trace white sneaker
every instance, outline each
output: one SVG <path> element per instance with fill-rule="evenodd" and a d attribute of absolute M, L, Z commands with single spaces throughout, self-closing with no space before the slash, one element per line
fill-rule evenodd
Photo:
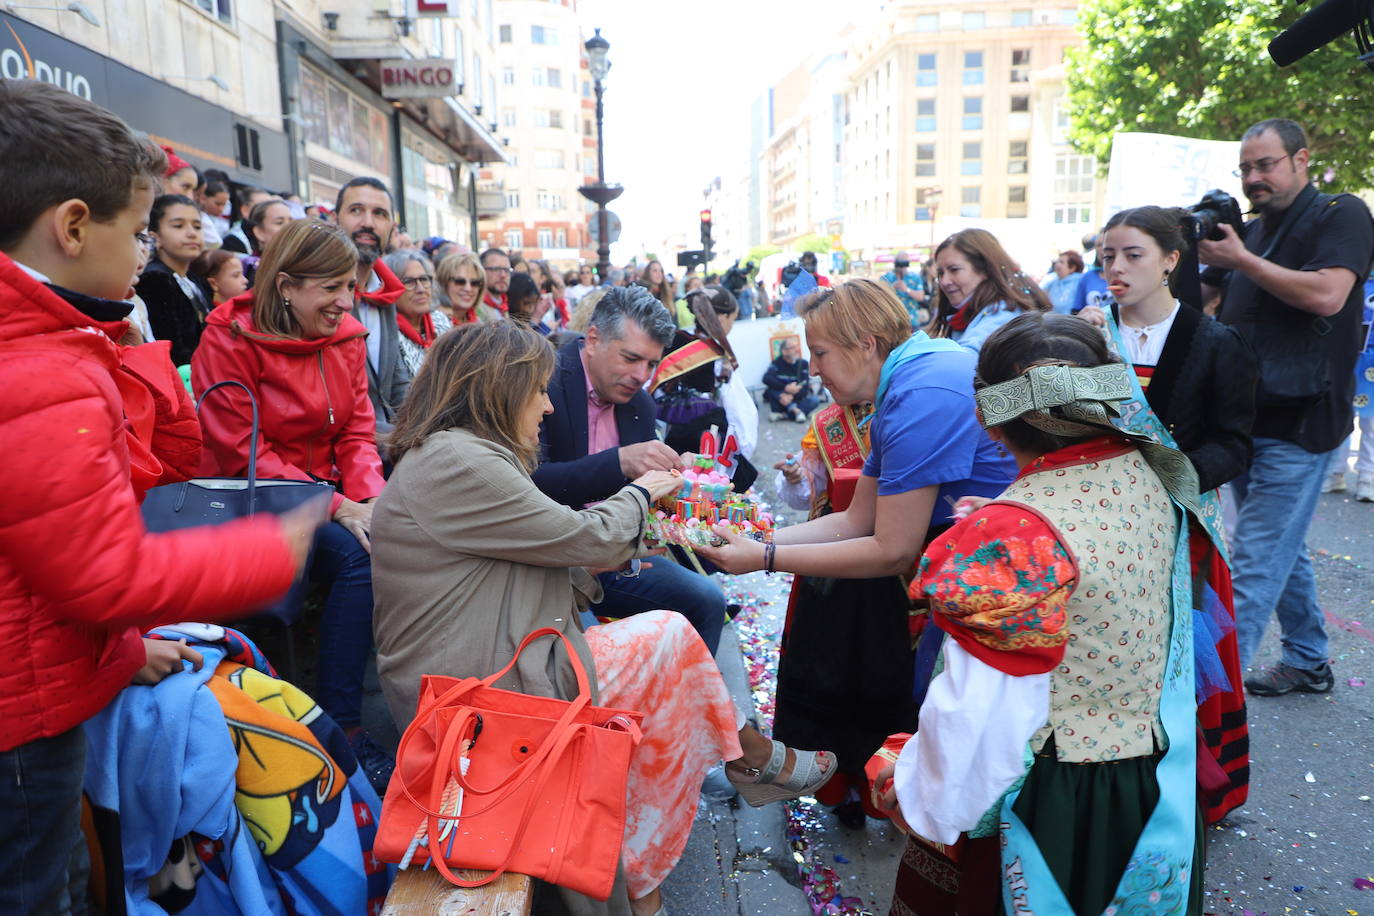
<path fill-rule="evenodd" d="M 778 421 L 787 418 L 787 414 L 782 413 L 774 411 L 770 411 L 770 421 Z"/>
<path fill-rule="evenodd" d="M 1321 488 L 1321 493 L 1326 493 L 1343 492 L 1347 490 L 1347 485 L 1345 472 L 1337 470 L 1329 473 Z"/>
<path fill-rule="evenodd" d="M 1355 497 L 1357 501 L 1369 503 L 1374 502 L 1374 473 L 1365 472 L 1358 475 L 1356 486 Z"/>

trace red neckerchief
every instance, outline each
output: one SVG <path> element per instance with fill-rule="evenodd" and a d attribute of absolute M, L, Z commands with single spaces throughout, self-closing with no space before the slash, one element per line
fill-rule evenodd
<path fill-rule="evenodd" d="M 508 313 L 507 295 L 503 293 L 498 296 L 494 296 L 492 292 L 487 292 L 484 297 L 484 302 L 491 307 L 496 309 L 504 315 Z"/>
<path fill-rule="evenodd" d="M 412 322 L 397 311 L 397 324 L 402 334 L 422 348 L 428 348 L 435 340 L 435 331 L 431 314 L 427 313 L 422 317 L 420 330 L 416 330 Z"/>
<path fill-rule="evenodd" d="M 971 303 L 966 303 L 948 319 L 949 326 L 953 331 L 962 332 L 967 328 L 973 316 L 971 307 Z"/>

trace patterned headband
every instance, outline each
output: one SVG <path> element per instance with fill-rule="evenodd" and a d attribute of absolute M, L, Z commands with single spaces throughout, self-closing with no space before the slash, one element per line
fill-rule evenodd
<path fill-rule="evenodd" d="M 1061 365 L 1039 365 L 1010 380 L 977 390 L 974 395 L 985 427 L 998 426 L 1019 418 L 1040 430 L 1057 435 L 1080 436 L 1097 434 L 1102 426 L 1112 427 L 1112 419 L 1121 415 L 1116 403 L 1130 399 L 1133 393 L 1128 374 L 1130 370 L 1123 363 L 1110 363 L 1090 368 Z"/>
<path fill-rule="evenodd" d="M 1196 470 L 1189 459 L 1176 449 L 1118 426 L 1113 420 L 1122 416 L 1118 404 L 1134 397 L 1129 368 L 1123 363 L 1111 363 L 1089 368 L 1063 365 L 1039 365 L 1010 380 L 974 391 L 984 428 L 1001 425 L 1019 418 L 1038 429 L 1055 435 L 1079 437 L 1114 434 L 1130 439 L 1157 473 L 1172 496 L 1191 511 L 1201 511 Z"/>

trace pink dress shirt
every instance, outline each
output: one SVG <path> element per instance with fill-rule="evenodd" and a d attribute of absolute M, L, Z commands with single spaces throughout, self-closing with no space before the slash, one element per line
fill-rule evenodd
<path fill-rule="evenodd" d="M 585 351 L 580 354 L 586 379 L 588 420 L 588 454 L 593 455 L 609 449 L 620 447 L 619 434 L 615 421 L 613 404 L 603 402 L 596 393 L 587 366 Z"/>

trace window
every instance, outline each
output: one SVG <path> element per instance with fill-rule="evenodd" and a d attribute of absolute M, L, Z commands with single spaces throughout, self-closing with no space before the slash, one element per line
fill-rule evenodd
<path fill-rule="evenodd" d="M 461 29 L 455 26 L 453 30 L 454 47 L 455 49 L 454 55 L 455 75 L 457 81 L 460 86 L 466 81 L 463 68 L 465 59 L 464 39 L 464 35 Z"/>
<path fill-rule="evenodd" d="M 986 14 L 982 12 L 964 12 L 962 18 L 963 30 L 980 30 L 985 28 L 985 24 Z"/>
<path fill-rule="evenodd" d="M 964 53 L 963 85 L 980 85 L 984 83 L 984 55 L 982 51 L 970 51 Z"/>
<path fill-rule="evenodd" d="M 961 175 L 982 175 L 982 155 L 981 142 L 964 142 L 962 148 Z"/>
<path fill-rule="evenodd" d="M 505 67 L 502 72 L 502 81 L 503 85 L 515 85 L 515 73 L 514 69 L 510 67 Z M 476 88 L 476 92 L 480 92 L 480 83 Z"/>
<path fill-rule="evenodd" d="M 549 127 L 549 111 L 541 109 L 536 109 L 533 113 L 534 126 L 539 127 Z"/>
<path fill-rule="evenodd" d="M 223 23 L 232 24 L 233 20 L 232 7 L 232 0 L 194 0 L 196 6 L 213 16 Z"/>
<path fill-rule="evenodd" d="M 563 168 L 565 163 L 565 158 L 563 150 L 536 150 L 536 167 L 559 169 Z"/>
<path fill-rule="evenodd" d="M 1029 107 L 1030 99 L 1028 95 L 1013 95 L 1010 99 L 1010 112 L 1017 113 L 1029 112 Z"/>
<path fill-rule="evenodd" d="M 1008 174 L 1028 174 L 1028 142 L 1023 140 L 1014 140 L 1009 143 L 1008 164 Z"/>
<path fill-rule="evenodd" d="M 1094 176 L 1094 161 L 1091 156 L 1071 155 L 1057 156 L 1056 162 L 1054 191 L 1056 196 L 1087 194 L 1093 192 Z"/>
<path fill-rule="evenodd" d="M 589 137 L 594 136 L 594 125 L 591 118 L 584 118 L 583 123 L 583 130 L 584 136 Z"/>
<path fill-rule="evenodd" d="M 1025 186 L 1013 186 L 1008 188 L 1007 213 L 1007 218 L 1024 218 L 1028 216 L 1027 197 L 1027 190 Z"/>
<path fill-rule="evenodd" d="M 548 127 L 561 129 L 563 125 L 561 116 L 562 112 L 559 110 L 550 110 L 548 114 Z"/>
<path fill-rule="evenodd" d="M 916 86 L 932 87 L 937 85 L 937 55 L 933 53 L 922 53 L 917 55 L 917 71 Z"/>
<path fill-rule="evenodd" d="M 504 234 L 505 238 L 505 248 L 519 250 L 523 245 L 523 231 L 517 228 L 515 229 L 507 229 Z"/>
<path fill-rule="evenodd" d="M 540 249 L 553 248 L 553 233 L 551 229 L 545 228 L 537 229 L 537 244 Z"/>
<path fill-rule="evenodd" d="M 520 196 L 519 191 L 515 189 L 505 191 L 505 199 L 507 209 L 518 209 L 520 205 Z"/>
<path fill-rule="evenodd" d="M 916 17 L 916 30 L 919 32 L 939 32 L 939 14 L 921 14 Z"/>
<path fill-rule="evenodd" d="M 1073 26 L 1077 24 L 1078 13 L 1076 8 L 1065 8 L 1059 10 L 1058 18 L 1060 24 L 1065 25 Z"/>
<path fill-rule="evenodd" d="M 1074 224 L 1078 223 L 1091 224 L 1091 207 L 1066 206 L 1054 208 L 1054 222 L 1060 224 Z"/>
<path fill-rule="evenodd" d="M 1031 10 L 1013 10 L 1011 14 L 1011 23 L 1012 27 L 1028 27 L 1032 25 L 1032 15 Z"/>
<path fill-rule="evenodd" d="M 502 125 L 512 127 L 517 125 L 517 109 L 507 108 L 502 111 Z"/>
<path fill-rule="evenodd" d="M 960 217 L 966 217 L 977 218 L 981 217 L 981 188 L 976 186 L 961 188 L 961 196 Z"/>
<path fill-rule="evenodd" d="M 917 177 L 931 177 L 936 174 L 935 155 L 935 144 L 918 144 L 916 148 L 916 169 L 915 173 Z"/>
<path fill-rule="evenodd" d="M 1010 81 L 1014 83 L 1028 83 L 1030 79 L 1031 49 L 1012 49 Z"/>
<path fill-rule="evenodd" d="M 962 130 L 979 130 L 983 128 L 983 98 L 978 96 L 963 98 L 963 107 Z"/>
<path fill-rule="evenodd" d="M 512 43 L 513 41 L 512 26 L 508 24 L 499 25 L 499 43 Z"/>
<path fill-rule="evenodd" d="M 917 103 L 916 132 L 934 132 L 936 128 L 936 100 L 932 99 L 919 99 Z"/>
<path fill-rule="evenodd" d="M 914 217 L 916 221 L 929 221 L 933 219 L 933 212 L 931 208 L 927 206 L 919 206 L 915 208 Z"/>
<path fill-rule="evenodd" d="M 531 77 L 532 85 L 536 87 L 541 87 L 545 86 L 546 74 L 545 68 L 537 67 L 532 69 Z"/>
<path fill-rule="evenodd" d="M 591 98 L 592 94 L 592 80 L 582 80 L 582 96 L 585 98 Z"/>
<path fill-rule="evenodd" d="M 561 88 L 561 69 L 550 67 L 547 71 L 546 85 L 551 88 Z"/>
<path fill-rule="evenodd" d="M 539 25 L 531 25 L 531 40 L 533 44 L 542 45 L 558 45 L 558 37 L 557 30 L 553 28 Z"/>
<path fill-rule="evenodd" d="M 592 154 L 588 154 L 583 157 L 582 164 L 582 170 L 584 175 L 595 175 L 597 171 L 596 157 Z"/>
<path fill-rule="evenodd" d="M 560 248 L 566 248 L 567 244 L 566 229 L 558 229 L 555 233 L 555 247 Z"/>

